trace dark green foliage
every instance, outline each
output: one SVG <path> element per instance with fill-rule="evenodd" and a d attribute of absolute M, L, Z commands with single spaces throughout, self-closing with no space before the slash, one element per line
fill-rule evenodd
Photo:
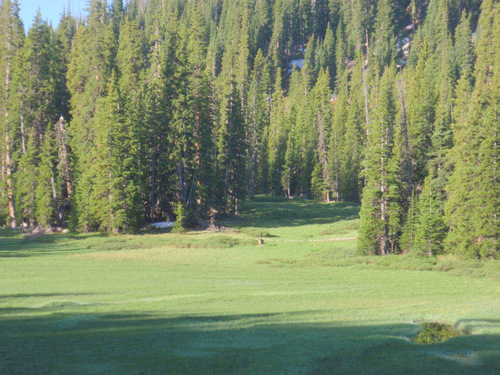
<path fill-rule="evenodd" d="M 411 245 L 413 250 L 427 256 L 439 254 L 442 250 L 442 243 L 446 235 L 446 227 L 443 221 L 443 201 L 440 196 L 442 188 L 440 190 L 438 183 L 430 177 L 427 177 L 424 188 L 420 197 L 419 203 L 418 220 L 416 226 L 414 243 Z"/>
<path fill-rule="evenodd" d="M 393 13 L 394 5 L 392 0 L 379 0 L 377 7 L 377 14 L 375 22 L 375 29 L 374 38 L 372 43 L 373 47 L 373 52 L 375 60 L 375 66 L 378 71 L 382 71 L 385 66 L 390 66 L 393 61 L 395 52 L 394 50 L 395 42 L 393 20 L 394 18 Z"/>
<path fill-rule="evenodd" d="M 316 198 L 327 201 L 362 201 L 359 249 L 366 254 L 396 254 L 402 252 L 430 255 L 448 253 L 480 258 L 497 256 L 498 244 L 498 135 L 498 5 L 496 1 L 288 0 L 227 1 L 145 0 L 89 0 L 87 17 L 80 21 L 65 11 L 55 32 L 38 13 L 25 38 L 16 1 L 0 1 L 0 111 L 0 223 L 15 227 L 19 222 L 46 227 L 67 225 L 68 216 L 74 228 L 83 231 L 130 232 L 151 221 L 172 220 L 177 214 L 186 218 L 185 227 L 215 214 L 237 214 L 244 198 L 265 192 L 278 196 Z"/>
<path fill-rule="evenodd" d="M 409 252 L 415 248 L 416 235 L 416 231 L 417 225 L 419 218 L 418 203 L 418 199 L 414 191 L 408 203 L 408 207 L 406 215 L 406 220 L 403 228 L 401 237 L 400 242 L 400 246 L 403 253 Z"/>
<path fill-rule="evenodd" d="M 0 34 L 2 42 L 0 44 L 0 109 L 2 116 L 0 123 L 0 151 L 3 171 L 0 178 L 0 199 L 2 206 L 0 213 L 0 219 L 3 224 L 10 225 L 13 229 L 17 226 L 15 202 L 16 196 L 14 185 L 14 170 L 15 166 L 13 156 L 16 151 L 15 139 L 18 132 L 15 120 L 12 115 L 12 110 L 16 103 L 11 94 L 17 89 L 12 81 L 15 69 L 22 69 L 20 58 L 16 58 L 24 41 L 24 32 L 22 23 L 19 17 L 19 6 L 17 1 L 5 0 L 0 1 Z"/>
<path fill-rule="evenodd" d="M 323 183 L 322 169 L 319 163 L 316 163 L 313 170 L 311 180 L 311 193 L 314 198 L 319 200 L 323 200 L 325 196 L 328 192 L 327 186 Z"/>
<path fill-rule="evenodd" d="M 51 124 L 45 135 L 41 149 L 38 170 L 38 179 L 35 191 L 36 201 L 35 213 L 39 226 L 43 228 L 49 228 L 56 224 L 61 227 L 62 216 L 61 199 L 61 193 L 58 188 L 56 180 L 57 176 L 56 164 L 57 160 L 57 152 L 54 134 Z"/>
<path fill-rule="evenodd" d="M 172 230 L 175 233 L 182 233 L 186 231 L 186 208 L 184 203 L 183 202 L 179 202 L 177 208 L 174 212 L 176 217 L 176 220 L 174 226 Z"/>
<path fill-rule="evenodd" d="M 458 330 L 451 325 L 441 323 L 433 322 L 425 322 L 421 324 L 422 326 L 422 332 L 412 340 L 415 342 L 421 344 L 430 344 L 439 343 L 444 341 L 450 338 L 459 336 L 462 334 Z"/>
<path fill-rule="evenodd" d="M 269 125 L 270 107 L 269 103 L 267 99 L 270 91 L 270 77 L 264 57 L 261 50 L 258 50 L 255 58 L 251 75 L 251 80 L 248 92 L 248 102 L 245 113 L 247 125 L 248 159 L 248 191 L 250 195 L 254 195 L 258 191 L 266 191 L 267 179 L 266 167 L 267 167 L 265 139 L 267 129 Z"/>
<path fill-rule="evenodd" d="M 368 127 L 367 150 L 364 173 L 366 184 L 363 190 L 362 206 L 360 215 L 361 221 L 358 248 L 362 253 L 383 255 L 398 252 L 399 248 L 398 244 L 400 227 L 400 218 L 402 209 L 400 205 L 400 197 L 398 193 L 398 171 L 392 164 L 395 153 L 394 140 L 395 122 L 394 74 L 389 68 L 380 80 L 375 107 L 372 113 L 372 120 Z"/>
<path fill-rule="evenodd" d="M 35 145 L 35 137 L 31 134 L 27 146 L 27 151 L 20 158 L 16 175 L 15 192 L 17 216 L 29 227 L 36 224 L 35 212 L 36 204 L 36 197 L 35 193 L 37 185 L 37 176 L 38 156 Z"/>
<path fill-rule="evenodd" d="M 499 223 L 497 218 L 499 203 L 499 183 L 496 168 L 498 161 L 498 106 L 500 85 L 499 78 L 499 56 L 492 51 L 497 51 L 500 44 L 498 16 L 500 12 L 500 4 L 486 0 L 482 5 L 482 11 L 479 21 L 476 49 L 477 59 L 474 72 L 475 85 L 470 97 L 466 70 L 458 87 L 464 91 L 457 94 L 463 104 L 466 98 L 470 98 L 466 103 L 466 111 L 460 111 L 454 130 L 454 146 L 450 153 L 451 161 L 455 164 L 447 190 L 449 195 L 445 205 L 446 222 L 450 228 L 446 241 L 446 247 L 449 252 L 480 258 L 495 256 L 499 249 Z"/>

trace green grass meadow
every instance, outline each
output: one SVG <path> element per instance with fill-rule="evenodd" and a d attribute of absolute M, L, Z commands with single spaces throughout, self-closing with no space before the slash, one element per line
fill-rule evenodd
<path fill-rule="evenodd" d="M 422 259 L 410 255 L 379 257 L 360 256 L 355 251 L 359 206 L 348 203 L 325 204 L 260 197 L 246 203 L 241 217 L 226 220 L 219 231 L 191 231 L 184 234 L 171 234 L 168 230 L 134 235 L 65 234 L 26 239 L 18 231 L 0 230 L 0 374 L 500 374 L 500 267 L 498 261 L 478 262 L 450 258 Z M 464 334 L 436 344 L 418 344 L 411 341 L 420 333 L 423 321 L 449 323 Z M 265 245 L 257 245 L 261 235 Z"/>

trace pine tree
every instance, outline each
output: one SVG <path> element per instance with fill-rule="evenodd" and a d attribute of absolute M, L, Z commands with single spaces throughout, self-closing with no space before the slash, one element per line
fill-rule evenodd
<path fill-rule="evenodd" d="M 140 28 L 135 21 L 126 21 L 121 25 L 116 61 L 119 74 L 118 82 L 119 106 L 122 115 L 121 119 L 120 142 L 116 144 L 116 151 L 121 159 L 122 169 L 126 186 L 126 204 L 125 208 L 127 219 L 127 223 L 124 229 L 136 229 L 145 217 L 145 212 L 144 202 L 147 201 L 148 191 L 147 186 L 144 182 L 147 178 L 148 163 L 147 159 L 148 131 L 144 118 L 142 77 L 144 66 L 143 48 L 144 44 Z"/>
<path fill-rule="evenodd" d="M 318 129 L 318 110 L 321 116 L 324 108 L 316 108 L 316 103 L 308 87 L 307 78 L 307 73 L 303 71 L 294 70 L 290 80 L 290 85 L 288 96 L 282 103 L 283 106 L 284 120 L 281 124 L 283 135 L 288 140 L 285 149 L 285 164 L 282 169 L 282 182 L 287 181 L 287 185 L 282 183 L 282 186 L 289 196 L 301 194 L 307 196 L 310 194 L 311 176 L 313 170 L 318 140 L 317 127 Z"/>
<path fill-rule="evenodd" d="M 320 164 L 316 162 L 312 173 L 311 184 L 311 193 L 314 198 L 319 200 L 323 200 L 325 196 L 329 193 L 327 185 L 324 183 L 323 178 L 322 168 Z"/>
<path fill-rule="evenodd" d="M 305 56 L 305 62 L 302 70 L 304 75 L 306 78 L 307 87 L 311 89 L 314 85 L 318 76 L 319 69 L 319 64 L 316 63 L 316 57 L 317 41 L 315 37 L 312 35 L 307 44 L 307 48 Z"/>
<path fill-rule="evenodd" d="M 322 171 L 323 185 L 327 188 L 329 180 L 328 178 L 329 162 L 328 141 L 330 138 L 330 126 L 332 119 L 331 91 L 329 85 L 330 79 L 329 70 L 321 70 L 319 74 L 318 79 L 314 88 L 311 93 L 311 97 L 310 101 L 315 108 L 313 116 L 313 122 L 316 126 L 317 146 L 317 153 Z M 330 193 L 329 189 L 325 189 L 325 201 L 330 202 Z"/>
<path fill-rule="evenodd" d="M 170 133 L 168 125 L 170 106 L 167 102 L 166 74 L 167 58 L 167 50 L 173 60 L 177 37 L 177 19 L 173 18 L 168 31 L 169 42 L 163 41 L 163 31 L 160 25 L 159 21 L 155 21 L 149 42 L 150 48 L 148 56 L 149 65 L 145 73 L 144 94 L 144 123 L 147 124 L 146 131 L 148 137 L 143 146 L 147 148 L 146 153 L 149 166 L 147 180 L 147 185 L 150 189 L 147 210 L 149 220 L 153 221 L 162 216 L 167 209 L 166 204 L 167 195 L 171 193 L 168 183 L 173 181 L 168 180 L 163 181 L 161 176 L 169 176 L 172 165 L 163 160 L 165 151 L 168 147 L 166 136 Z M 172 69 L 176 66 L 170 63 Z"/>
<path fill-rule="evenodd" d="M 418 64 L 414 70 L 411 67 L 407 68 L 407 78 L 406 80 L 408 87 L 406 98 L 408 139 L 411 164 L 412 189 L 414 188 L 420 192 L 426 175 L 427 155 L 431 147 L 431 137 L 433 130 L 433 126 L 435 119 L 435 106 L 436 98 L 434 77 L 435 73 L 432 60 L 434 57 L 429 54 L 428 43 L 424 40 L 419 57 Z"/>
<path fill-rule="evenodd" d="M 59 194 L 57 203 L 59 212 L 58 213 L 58 225 L 63 225 L 63 220 L 67 213 L 73 190 L 73 179 L 71 162 L 72 154 L 70 147 L 70 139 L 67 128 L 67 124 L 62 115 L 55 125 L 54 134 L 57 152 L 56 174 L 57 178 L 56 182 L 57 186 L 56 190 Z"/>
<path fill-rule="evenodd" d="M 71 95 L 71 108 L 72 119 L 69 129 L 72 135 L 72 147 L 75 157 L 75 175 L 77 183 L 73 197 L 74 207 L 73 222 L 82 230 L 86 231 L 99 228 L 99 221 L 95 211 L 100 209 L 91 200 L 94 189 L 92 182 L 96 173 L 93 156 L 95 149 L 95 130 L 92 125 L 98 99 L 106 94 L 109 78 L 111 74 L 113 49 L 115 44 L 113 30 L 109 18 L 105 2 L 101 0 L 92 0 L 89 5 L 89 14 L 86 25 L 79 28 L 73 40 L 73 48 L 67 72 L 68 85 Z"/>
<path fill-rule="evenodd" d="M 23 195 L 16 198 L 19 203 L 19 213 L 29 225 L 38 224 L 45 227 L 51 227 L 54 221 L 56 208 L 54 188 L 55 177 L 52 173 L 48 155 L 49 151 L 42 149 L 47 143 L 45 138 L 47 130 L 55 121 L 58 115 L 57 90 L 56 83 L 59 77 L 56 76 L 58 64 L 56 58 L 53 32 L 38 11 L 24 44 L 16 58 L 17 63 L 12 75 L 12 91 L 11 98 L 13 119 L 20 125 L 21 149 L 22 156 L 16 178 L 18 187 L 17 192 Z M 27 142 L 28 134 L 31 139 Z"/>
<path fill-rule="evenodd" d="M 37 226 L 36 213 L 35 214 L 37 198 L 36 193 L 39 171 L 38 167 L 39 163 L 38 151 L 35 139 L 37 138 L 31 133 L 28 138 L 26 152 L 20 157 L 18 167 L 15 176 L 15 185 L 16 197 L 15 204 L 17 217 L 28 227 Z"/>
<path fill-rule="evenodd" d="M 179 188 L 179 196 L 181 203 L 186 205 L 188 215 L 194 210 L 202 214 L 210 203 L 212 192 L 212 179 L 213 169 L 212 157 L 213 153 L 212 134 L 212 122 L 210 114 L 209 95 L 209 72 L 207 68 L 205 56 L 207 52 L 207 31 L 201 16 L 202 10 L 198 6 L 192 13 L 189 35 L 186 28 L 181 32 L 183 39 L 184 51 L 178 54 L 179 70 L 176 74 L 179 78 L 175 96 L 177 99 L 173 101 L 173 125 L 176 129 L 178 142 L 176 149 L 176 157 Z"/>
<path fill-rule="evenodd" d="M 280 180 L 280 176 L 282 175 L 282 167 L 284 164 L 284 160 L 286 140 L 288 138 L 284 132 L 286 120 L 283 93 L 281 86 L 282 82 L 280 69 L 278 72 L 274 87 L 274 91 L 271 100 L 271 112 L 267 143 L 268 151 L 268 160 L 267 164 L 269 169 L 269 193 L 276 195 L 282 192 Z"/>
<path fill-rule="evenodd" d="M 336 75 L 336 58 L 335 53 L 336 45 L 334 35 L 332 30 L 330 24 L 328 24 L 325 35 L 325 37 L 319 48 L 317 59 L 317 64 L 319 68 L 328 69 L 331 77 L 330 87 L 333 87 L 334 82 Z"/>
<path fill-rule="evenodd" d="M 474 71 L 475 86 L 467 107 L 467 112 L 454 127 L 454 146 L 450 154 L 456 165 L 447 188 L 449 196 L 445 206 L 446 223 L 451 227 L 446 240 L 446 248 L 448 252 L 473 257 L 483 258 L 495 255 L 498 249 L 499 226 L 497 216 L 497 210 L 499 206 L 499 184 L 496 166 L 498 162 L 497 139 L 498 127 L 499 69 L 500 65 L 497 52 L 500 46 L 500 25 L 498 21 L 500 13 L 499 3 L 489 0 L 482 3 L 476 48 L 477 58 Z M 467 87 L 466 82 L 458 87 Z"/>
<path fill-rule="evenodd" d="M 474 54 L 471 35 L 471 20 L 469 15 L 464 11 L 462 14 L 460 22 L 456 29 L 455 34 L 455 40 L 454 47 L 456 55 L 456 78 L 461 77 L 464 71 L 468 71 L 471 72 L 473 67 L 474 61 Z"/>
<path fill-rule="evenodd" d="M 415 227 L 415 237 L 412 249 L 417 252 L 423 255 L 430 256 L 439 254 L 442 250 L 442 242 L 446 235 L 446 227 L 443 222 L 443 201 L 440 195 L 442 187 L 438 186 L 438 182 L 431 174 L 425 179 L 424 188 L 420 196 L 419 203 L 419 212 L 417 224 Z"/>
<path fill-rule="evenodd" d="M 245 196 L 246 175 L 244 158 L 246 153 L 246 147 L 243 118 L 241 110 L 241 104 L 232 67 L 235 57 L 234 50 L 230 48 L 224 52 L 222 71 L 219 77 L 219 93 L 218 97 L 219 107 L 219 113 L 216 133 L 217 139 L 217 174 L 218 184 L 217 191 L 218 195 L 217 200 L 217 205 L 222 212 L 230 212 L 237 213 L 240 202 Z"/>
<path fill-rule="evenodd" d="M 76 32 L 76 20 L 68 10 L 68 12 L 64 11 L 60 20 L 59 25 L 56 31 L 54 46 L 55 73 L 56 79 L 56 97 L 60 116 L 68 120 L 70 117 L 70 93 L 67 86 L 67 74 L 68 66 L 71 54 L 73 38 Z"/>
<path fill-rule="evenodd" d="M 367 151 L 365 159 L 365 176 L 366 184 L 363 190 L 362 206 L 360 214 L 361 220 L 358 247 L 361 252 L 368 254 L 386 255 L 397 250 L 397 245 L 392 242 L 398 237 L 390 234 L 399 230 L 398 197 L 394 192 L 392 185 L 396 182 L 397 178 L 390 162 L 394 151 L 394 129 L 395 119 L 394 80 L 392 71 L 388 69 L 380 80 L 372 119 L 369 129 Z"/>
<path fill-rule="evenodd" d="M 403 253 L 407 253 L 411 251 L 416 248 L 415 244 L 416 238 L 416 230 L 419 218 L 418 198 L 413 190 L 411 198 L 410 198 L 406 215 L 406 220 L 403 228 L 401 237 L 400 242 L 401 249 Z"/>
<path fill-rule="evenodd" d="M 0 4 L 0 35 L 2 39 L 2 43 L 0 43 L 0 70 L 2 77 L 0 80 L 0 108 L 3 118 L 0 124 L 0 132 L 1 136 L 0 145 L 0 151 L 2 158 L 2 166 L 0 199 L 2 202 L 2 207 L 8 207 L 4 214 L 0 214 L 0 219 L 5 218 L 6 223 L 15 228 L 17 225 L 16 219 L 15 196 L 13 184 L 13 170 L 14 134 L 16 130 L 13 120 L 10 114 L 12 104 L 10 99 L 12 87 L 11 87 L 13 64 L 15 57 L 23 43 L 24 37 L 24 32 L 22 23 L 19 17 L 19 6 L 17 0 L 3 0 Z"/>
<path fill-rule="evenodd" d="M 124 15 L 124 11 L 123 0 L 113 0 L 111 6 L 111 22 L 113 25 L 113 29 L 115 36 L 116 40 L 118 40 L 119 32 L 120 32 L 120 28 Z"/>
<path fill-rule="evenodd" d="M 247 100 L 247 94 L 249 82 L 249 63 L 250 59 L 249 40 L 249 16 L 248 9 L 244 9 L 241 18 L 241 26 L 236 35 L 239 35 L 237 57 L 235 62 L 236 66 L 236 74 L 235 78 L 236 80 L 240 98 L 242 111 L 246 111 Z"/>
<path fill-rule="evenodd" d="M 175 211 L 176 220 L 174 226 L 172 230 L 173 233 L 184 233 L 186 230 L 186 222 L 185 224 L 186 219 L 185 210 L 186 210 L 185 203 L 181 202 L 179 202 Z"/>
<path fill-rule="evenodd" d="M 108 94 L 98 99 L 95 114 L 92 121 L 95 132 L 95 146 L 92 157 L 95 167 L 91 176 L 92 191 L 90 197 L 89 209 L 99 229 L 116 233 L 130 230 L 136 227 L 137 218 L 129 208 L 133 208 L 136 203 L 137 188 L 134 184 L 134 180 L 129 178 L 131 173 L 124 164 L 128 150 L 128 130 L 124 123 L 120 107 L 120 100 L 115 76 L 113 72 L 108 87 Z"/>
<path fill-rule="evenodd" d="M 415 250 L 430 256 L 441 252 L 443 239 L 445 238 L 447 229 L 443 222 L 443 208 L 446 197 L 445 189 L 450 173 L 450 166 L 446 159 L 448 152 L 452 145 L 452 137 L 451 126 L 452 116 L 453 82 L 454 70 L 452 65 L 451 50 L 451 40 L 446 29 L 442 29 L 441 39 L 441 67 L 438 79 L 437 102 L 435 106 L 435 121 L 433 125 L 433 133 L 431 139 L 431 146 L 426 156 L 427 162 L 427 176 L 424 182 L 422 194 L 419 201 L 420 219 L 416 229 Z"/>
<path fill-rule="evenodd" d="M 269 55 L 273 63 L 273 68 L 274 78 L 277 79 L 278 72 L 281 74 L 280 70 L 285 68 L 286 56 L 286 42 L 288 38 L 286 31 L 286 27 L 287 23 L 285 17 L 285 0 L 277 0 L 274 5 L 273 9 L 274 21 L 272 29 L 272 35 L 269 47 Z"/>
<path fill-rule="evenodd" d="M 393 12 L 394 5 L 392 0 L 379 0 L 377 6 L 377 14 L 375 22 L 375 28 L 374 39 L 372 43 L 376 71 L 381 72 L 385 66 L 389 66 L 394 59 L 394 48 L 395 42 L 393 20 L 394 19 Z"/>
<path fill-rule="evenodd" d="M 339 21 L 336 31 L 335 38 L 336 43 L 335 48 L 335 65 L 336 69 L 335 84 L 335 89 L 339 92 L 338 87 L 341 81 L 341 77 L 345 74 L 345 64 L 347 56 L 344 28 L 342 21 Z M 347 81 L 344 83 L 347 84 Z"/>
<path fill-rule="evenodd" d="M 270 113 L 269 110 L 269 91 L 270 79 L 266 64 L 261 50 L 259 50 L 255 58 L 251 75 L 251 81 L 248 93 L 248 105 L 246 111 L 247 134 L 248 144 L 248 192 L 253 196 L 262 185 L 262 182 L 266 180 L 268 176 L 262 176 L 262 172 L 259 172 L 265 163 L 263 156 L 263 151 L 265 150 L 263 137 L 265 131 L 268 126 Z"/>
<path fill-rule="evenodd" d="M 354 69 L 349 86 L 349 104 L 347 107 L 347 115 L 346 119 L 342 153 L 344 156 L 341 163 L 340 192 L 343 200 L 352 201 L 359 201 L 361 192 L 361 178 L 362 160 L 364 152 L 366 133 L 366 122 L 365 99 L 363 87 L 362 68 L 358 62 L 353 68 Z M 347 75 L 344 80 L 348 80 Z"/>
<path fill-rule="evenodd" d="M 269 0 L 255 0 L 255 15 L 252 19 L 252 25 L 254 40 L 252 44 L 255 46 L 255 50 L 260 50 L 265 53 L 268 45 L 268 40 L 270 39 L 272 31 L 270 25 L 271 27 L 271 5 Z"/>
<path fill-rule="evenodd" d="M 334 109 L 329 144 L 329 153 L 328 157 L 329 163 L 328 168 L 329 184 L 331 187 L 334 199 L 337 201 L 341 201 L 341 186 L 342 162 L 344 158 L 343 150 L 344 148 L 344 141 L 345 125 L 347 117 L 348 100 L 346 88 L 334 96 Z"/>
<path fill-rule="evenodd" d="M 53 32 L 46 22 L 42 20 L 41 14 L 38 10 L 32 26 L 29 31 L 24 45 L 22 50 L 24 62 L 24 79 L 21 85 L 23 85 L 25 94 L 19 100 L 23 102 L 24 121 L 28 127 L 32 127 L 36 146 L 40 148 L 44 134 L 48 125 L 56 121 L 59 116 L 54 110 L 56 106 L 56 90 L 55 83 L 57 79 L 54 75 L 53 67 L 57 66 L 53 53 Z"/>
<path fill-rule="evenodd" d="M 38 168 L 37 185 L 35 191 L 36 200 L 35 215 L 38 223 L 41 227 L 50 228 L 56 223 L 59 227 L 62 226 L 62 220 L 63 216 L 59 198 L 61 194 L 58 190 L 55 164 L 57 155 L 57 151 L 55 147 L 55 138 L 51 123 L 45 133 L 40 152 L 40 159 Z"/>
<path fill-rule="evenodd" d="M 294 158 L 295 151 L 294 126 L 292 125 L 288 133 L 288 137 L 285 148 L 286 149 L 284 158 L 283 173 L 282 171 L 281 182 L 282 188 L 285 193 L 286 197 L 291 198 L 293 197 L 292 186 L 295 183 L 291 180 L 295 177 L 295 168 L 298 162 Z"/>

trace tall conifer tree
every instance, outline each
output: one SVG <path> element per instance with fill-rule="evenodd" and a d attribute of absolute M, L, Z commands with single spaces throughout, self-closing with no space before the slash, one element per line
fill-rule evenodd
<path fill-rule="evenodd" d="M 24 37 L 24 32 L 22 23 L 19 17 L 19 6 L 17 0 L 2 0 L 0 4 L 0 34 L 2 41 L 0 44 L 0 71 L 1 75 L 0 84 L 0 107 L 2 118 L 0 125 L 0 148 L 2 164 L 3 166 L 0 179 L 0 201 L 2 201 L 2 209 L 7 206 L 7 210 L 0 214 L 0 220 L 2 220 L 14 228 L 17 226 L 16 218 L 15 199 L 15 194 L 13 184 L 14 164 L 13 166 L 14 141 L 15 133 L 17 129 L 11 115 L 11 91 L 12 73 L 14 68 L 13 64 L 15 57 L 23 43 Z"/>
<path fill-rule="evenodd" d="M 360 251 L 367 254 L 385 255 L 397 251 L 397 245 L 393 242 L 397 238 L 390 234 L 398 231 L 398 197 L 394 192 L 394 184 L 398 182 L 396 172 L 391 166 L 391 162 L 394 152 L 395 107 L 394 90 L 394 74 L 391 69 L 387 69 L 380 81 L 375 101 L 375 106 L 373 110 L 373 118 L 369 127 L 367 151 L 365 161 L 365 176 L 366 184 L 363 190 L 362 206 L 360 215 L 361 221 L 358 247 Z"/>
<path fill-rule="evenodd" d="M 498 51 L 500 47 L 500 5 L 494 1 L 488 0 L 482 3 L 476 48 L 477 58 L 474 71 L 475 87 L 468 103 L 467 112 L 454 127 L 454 146 L 450 154 L 456 165 L 448 187 L 449 197 L 445 206 L 446 221 L 450 228 L 446 241 L 446 247 L 449 252 L 482 258 L 495 255 L 498 251 L 500 230 L 497 215 L 500 194 L 497 168 L 498 162 L 498 111 L 500 87 L 499 72 L 500 64 Z M 465 87 L 459 84 L 459 88 Z"/>
<path fill-rule="evenodd" d="M 100 97 L 106 95 L 109 78 L 111 74 L 114 47 L 115 43 L 113 30 L 106 7 L 106 2 L 102 0 L 92 0 L 89 4 L 89 12 L 86 25 L 80 27 L 75 35 L 72 52 L 67 74 L 69 90 L 72 96 L 71 101 L 71 109 L 72 118 L 70 129 L 72 136 L 72 148 L 74 152 L 76 161 L 75 170 L 77 181 L 75 193 L 73 197 L 74 205 L 74 224 L 84 231 L 99 228 L 98 212 L 94 211 L 99 209 L 91 200 L 94 191 L 93 178 L 96 174 L 94 160 L 95 142 L 96 136 L 92 121 L 96 108 L 96 103 Z"/>

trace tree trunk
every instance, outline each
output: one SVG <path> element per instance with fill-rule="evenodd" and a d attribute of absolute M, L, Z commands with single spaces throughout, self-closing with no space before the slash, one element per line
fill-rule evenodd
<path fill-rule="evenodd" d="M 322 176 L 323 182 L 325 186 L 329 187 L 328 180 L 328 161 L 327 146 L 325 140 L 325 135 L 323 119 L 319 110 L 318 112 L 318 151 L 322 172 Z M 326 201 L 329 201 L 328 196 Z M 327 192 L 327 197 L 329 194 Z"/>
<path fill-rule="evenodd" d="M 22 99 L 20 103 L 21 109 L 21 118 L 20 116 L 21 122 L 20 124 L 21 128 L 21 134 L 22 152 L 24 154 L 26 154 L 26 149 L 27 151 L 26 144 L 25 124 L 24 121 L 24 102 Z"/>
<path fill-rule="evenodd" d="M 411 155 L 410 151 L 408 133 L 407 122 L 406 105 L 404 95 L 404 88 L 403 90 L 404 83 L 403 78 L 401 72 L 401 79 L 397 82 L 398 92 L 400 100 L 401 112 L 401 117 L 400 122 L 405 141 L 406 168 L 407 180 L 407 195 L 408 193 L 407 200 L 410 201 L 412 194 L 412 185 L 411 178 L 412 180 L 411 171 Z"/>
<path fill-rule="evenodd" d="M 15 202 L 13 190 L 12 175 L 11 158 L 10 145 L 10 141 L 9 137 L 8 130 L 6 130 L 5 135 L 5 152 L 6 174 L 6 180 L 8 200 L 8 207 L 9 215 L 11 218 L 11 227 L 15 228 L 17 227 L 15 211 Z M 8 113 L 6 113 L 6 118 L 8 117 Z"/>
<path fill-rule="evenodd" d="M 5 107 L 4 117 L 5 123 L 5 153 L 6 175 L 6 184 L 8 200 L 8 209 L 11 220 L 11 228 L 16 228 L 17 227 L 15 211 L 15 202 L 13 189 L 12 176 L 10 141 L 10 128 L 8 124 L 9 120 L 8 104 L 9 102 L 9 92 L 11 76 L 10 66 L 11 68 L 11 62 L 8 56 L 6 56 L 7 60 L 5 75 L 5 97 L 4 95 Z M 11 53 L 12 48 L 10 36 L 7 36 L 7 52 Z"/>
<path fill-rule="evenodd" d="M 364 88 L 365 108 L 365 115 L 366 127 L 367 137 L 368 139 L 369 125 L 369 96 L 367 82 L 367 77 L 368 63 L 369 49 L 368 30 L 366 30 L 366 59 L 364 63 L 363 61 L 363 84 Z"/>

